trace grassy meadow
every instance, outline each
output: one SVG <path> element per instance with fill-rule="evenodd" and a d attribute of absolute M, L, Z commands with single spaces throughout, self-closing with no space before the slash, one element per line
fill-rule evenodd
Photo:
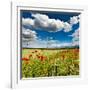
<path fill-rule="evenodd" d="M 75 49 L 66 49 L 68 48 L 64 49 L 27 49 L 23 48 L 22 51 L 22 62 L 21 60 L 22 68 L 22 78 L 27 78 L 42 77 L 60 76 L 66 76 L 75 75 L 79 75 L 79 61 L 80 63 L 79 58 L 79 49 L 75 48 L 77 49 L 73 48 Z"/>

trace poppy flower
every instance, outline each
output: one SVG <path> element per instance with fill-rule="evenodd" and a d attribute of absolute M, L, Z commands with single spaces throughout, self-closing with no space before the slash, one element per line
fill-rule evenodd
<path fill-rule="evenodd" d="M 41 55 L 40 60 L 43 61 L 44 57 L 42 56 Z"/>
<path fill-rule="evenodd" d="M 44 56 L 40 56 L 40 60 L 42 61 L 46 60 L 46 57 Z"/>
<path fill-rule="evenodd" d="M 23 58 L 21 59 L 25 61 L 26 61 L 30 60 L 29 59 L 25 57 Z"/>

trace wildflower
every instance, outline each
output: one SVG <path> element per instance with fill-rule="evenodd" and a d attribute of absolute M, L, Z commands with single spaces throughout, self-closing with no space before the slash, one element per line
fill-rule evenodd
<path fill-rule="evenodd" d="M 26 61 L 30 60 L 29 59 L 25 57 L 23 58 L 21 59 L 25 61 Z"/>
<path fill-rule="evenodd" d="M 43 61 L 44 57 L 42 56 L 41 55 L 40 60 Z"/>
<path fill-rule="evenodd" d="M 44 56 L 40 56 L 40 60 L 42 61 L 46 60 L 46 57 Z"/>

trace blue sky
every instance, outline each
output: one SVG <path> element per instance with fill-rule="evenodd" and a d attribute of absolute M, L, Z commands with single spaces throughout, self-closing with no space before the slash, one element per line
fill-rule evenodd
<path fill-rule="evenodd" d="M 23 40 L 22 41 L 23 47 L 33 47 L 38 48 L 38 47 L 40 48 L 47 47 L 46 44 L 47 44 L 47 40 L 51 42 L 52 41 L 54 42 L 50 44 L 52 45 L 50 46 L 55 47 L 57 43 L 58 44 L 60 44 L 56 46 L 60 47 L 64 45 L 68 46 L 69 44 L 69 46 L 76 45 L 73 43 L 77 43 L 75 44 L 78 45 L 80 44 L 77 44 L 79 41 L 79 36 L 78 36 L 80 24 L 80 13 L 62 12 L 52 12 L 36 11 L 21 11 L 22 27 L 22 39 L 25 39 Z"/>

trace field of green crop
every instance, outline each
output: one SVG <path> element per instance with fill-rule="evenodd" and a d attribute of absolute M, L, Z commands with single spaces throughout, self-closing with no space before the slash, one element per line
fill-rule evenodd
<path fill-rule="evenodd" d="M 79 49 L 22 49 L 22 63 L 21 61 L 22 67 L 22 78 L 27 78 L 42 77 L 60 76 L 66 76 L 75 75 L 79 75 Z"/>

